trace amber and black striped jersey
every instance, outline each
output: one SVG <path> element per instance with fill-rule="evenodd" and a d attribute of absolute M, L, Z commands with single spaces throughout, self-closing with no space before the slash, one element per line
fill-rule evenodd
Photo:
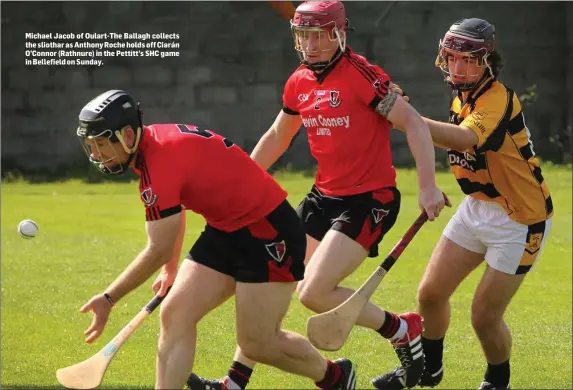
<path fill-rule="evenodd" d="M 473 130 L 478 137 L 478 144 L 465 151 L 448 150 L 448 157 L 451 168 L 463 192 L 477 199 L 496 202 L 503 206 L 510 217 L 517 222 L 528 225 L 551 218 L 553 214 L 553 206 L 549 190 L 534 152 L 529 130 L 525 124 L 521 105 L 516 93 L 500 82 L 490 79 L 468 97 L 467 102 L 462 102 L 460 94 L 453 99 L 450 109 L 450 123 L 467 127 Z"/>

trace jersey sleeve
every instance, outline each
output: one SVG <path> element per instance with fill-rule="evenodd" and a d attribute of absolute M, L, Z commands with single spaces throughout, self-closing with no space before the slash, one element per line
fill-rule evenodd
<path fill-rule="evenodd" d="M 478 139 L 477 148 L 483 148 L 490 137 L 495 133 L 497 134 L 496 129 L 500 128 L 500 126 L 504 126 L 504 118 L 507 116 L 506 113 L 509 108 L 507 100 L 495 99 L 478 99 L 475 108 L 459 125 L 469 128 L 477 135 Z"/>
<path fill-rule="evenodd" d="M 361 100 L 372 108 L 375 109 L 388 93 L 390 81 L 390 77 L 378 66 L 369 63 L 365 61 L 350 60 L 356 70 L 353 84 L 354 85 L 360 100 Z"/>
<path fill-rule="evenodd" d="M 298 108 L 298 100 L 296 94 L 296 85 L 295 72 L 289 78 L 285 84 L 283 95 L 283 106 L 282 110 L 287 114 L 292 115 L 299 115 Z"/>
<path fill-rule="evenodd" d="M 154 166 L 148 168 L 141 171 L 140 188 L 140 194 L 141 200 L 145 207 L 146 221 L 155 221 L 178 213 L 182 211 L 181 200 L 181 182 L 172 168 L 168 168 L 166 160 L 156 160 Z"/>

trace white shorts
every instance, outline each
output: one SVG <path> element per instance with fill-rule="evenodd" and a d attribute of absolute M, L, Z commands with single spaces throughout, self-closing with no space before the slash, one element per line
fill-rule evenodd
<path fill-rule="evenodd" d="M 551 219 L 531 225 L 526 225 L 513 221 L 507 214 L 501 205 L 493 202 L 478 200 L 470 196 L 466 196 L 449 222 L 443 232 L 446 237 L 467 250 L 485 255 L 485 259 L 489 266 L 499 271 L 509 274 L 523 274 L 529 272 L 539 256 L 544 245 L 552 223 Z"/>

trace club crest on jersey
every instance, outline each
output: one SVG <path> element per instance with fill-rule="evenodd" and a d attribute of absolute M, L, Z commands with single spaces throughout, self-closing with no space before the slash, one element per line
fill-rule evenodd
<path fill-rule="evenodd" d="M 149 187 L 147 188 L 141 192 L 141 198 L 146 207 L 150 207 L 155 203 L 157 199 L 157 195 L 152 192 L 152 189 L 153 188 Z"/>
<path fill-rule="evenodd" d="M 373 208 L 372 211 L 373 218 L 374 220 L 374 224 L 376 224 L 380 223 L 385 216 L 389 214 L 389 210 L 379 209 Z"/>
<path fill-rule="evenodd" d="M 330 93 L 329 103 L 330 107 L 335 108 L 339 106 L 340 106 L 341 103 L 340 92 L 336 90 L 331 90 Z"/>
<path fill-rule="evenodd" d="M 284 240 L 280 242 L 276 242 L 269 244 L 265 245 L 268 252 L 271 256 L 274 259 L 278 262 L 281 263 L 286 252 L 286 245 Z"/>

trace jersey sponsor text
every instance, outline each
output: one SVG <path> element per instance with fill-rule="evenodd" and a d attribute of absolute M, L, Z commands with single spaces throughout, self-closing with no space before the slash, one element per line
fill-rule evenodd
<path fill-rule="evenodd" d="M 471 162 L 477 160 L 470 153 L 464 152 L 457 152 L 449 150 L 448 153 L 448 157 L 450 165 L 455 166 L 460 166 L 463 168 L 471 170 L 472 172 L 476 171 Z"/>
<path fill-rule="evenodd" d="M 327 117 L 319 114 L 318 116 L 309 116 L 305 118 L 302 118 L 303 124 L 306 128 L 313 127 L 325 126 L 332 127 L 339 127 L 350 128 L 350 116 L 348 115 L 340 117 Z"/>

